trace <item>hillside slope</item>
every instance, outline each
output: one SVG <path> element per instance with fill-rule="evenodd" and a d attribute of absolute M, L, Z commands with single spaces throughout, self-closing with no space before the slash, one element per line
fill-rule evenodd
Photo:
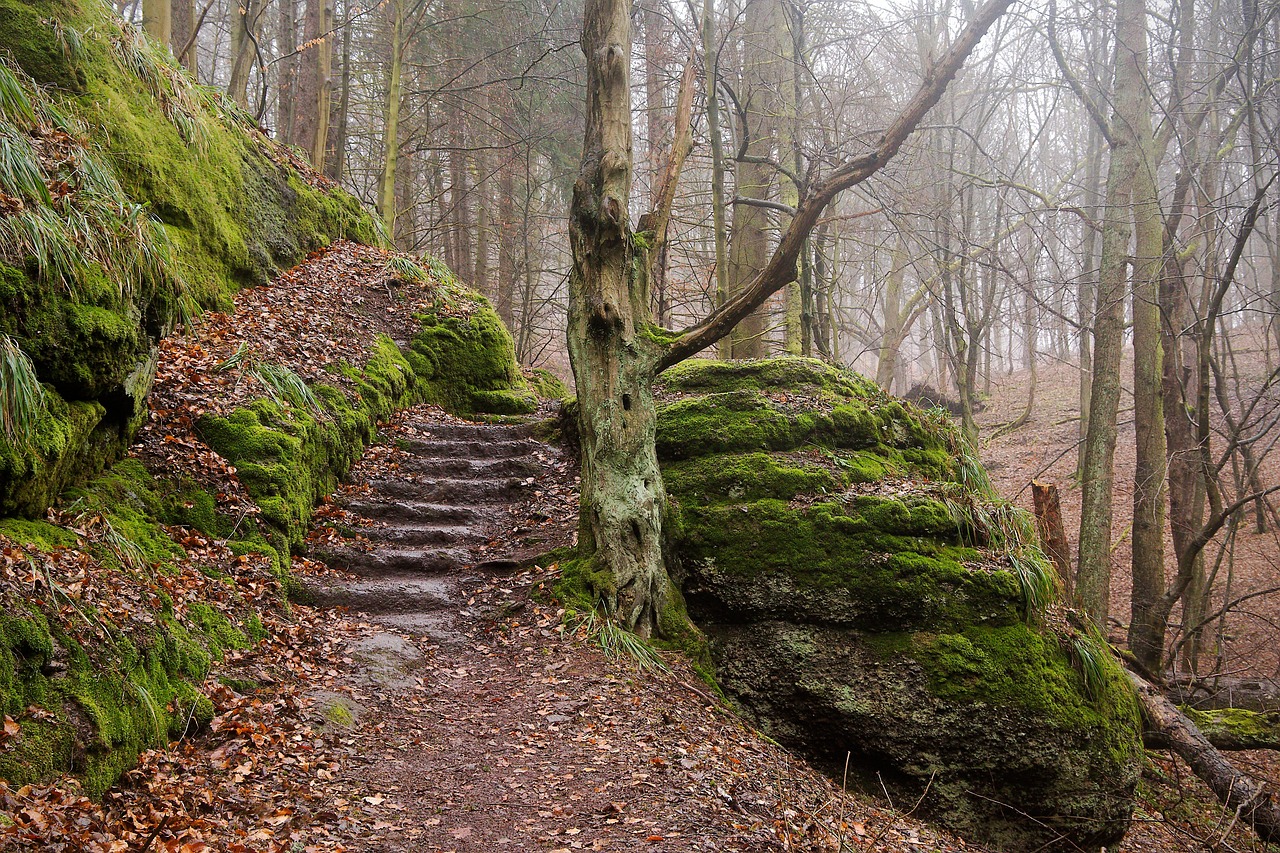
<path fill-rule="evenodd" d="M 204 307 L 226 307 L 237 288 L 267 282 L 274 273 L 340 236 L 377 243 L 378 229 L 356 200 L 294 162 L 289 152 L 273 144 L 217 92 L 191 83 L 167 54 L 96 0 L 0 0 L 0 40 L 8 54 L 0 62 L 0 336 L 11 397 L 24 388 L 28 403 L 0 435 L 0 515 L 39 516 L 61 491 L 119 456 L 142 420 L 160 338 Z"/>

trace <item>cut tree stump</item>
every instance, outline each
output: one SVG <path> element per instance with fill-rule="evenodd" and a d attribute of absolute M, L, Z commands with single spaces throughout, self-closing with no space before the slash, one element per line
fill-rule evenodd
<path fill-rule="evenodd" d="M 1167 739 L 1168 747 L 1185 761 L 1196 775 L 1208 784 L 1223 805 L 1236 812 L 1241 820 L 1250 825 L 1264 842 L 1280 840 L 1280 811 L 1272 801 L 1270 793 L 1253 778 L 1235 769 L 1219 750 L 1215 748 L 1193 722 L 1164 696 L 1160 689 L 1133 672 L 1126 670 L 1140 704 L 1146 724 L 1158 736 Z"/>
<path fill-rule="evenodd" d="M 1032 481 L 1032 489 L 1036 521 L 1043 549 L 1054 565 L 1062 581 L 1066 600 L 1071 601 L 1074 591 L 1074 580 L 1071 568 L 1070 546 L 1066 536 L 1062 518 L 1059 496 L 1056 485 L 1037 481 Z"/>

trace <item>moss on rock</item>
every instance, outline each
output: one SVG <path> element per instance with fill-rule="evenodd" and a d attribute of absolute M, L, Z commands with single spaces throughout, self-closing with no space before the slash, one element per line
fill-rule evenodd
<path fill-rule="evenodd" d="M 104 176 L 98 183 L 120 196 L 110 201 L 125 211 L 139 205 L 159 223 L 147 225 L 157 240 L 147 251 L 168 258 L 137 277 L 123 272 L 133 261 L 93 262 L 74 271 L 74 287 L 40 273 L 36 259 L 5 257 L 0 265 L 0 333 L 10 334 L 33 362 L 38 376 L 57 396 L 30 446 L 0 445 L 0 514 L 38 516 L 63 489 L 92 475 L 121 454 L 141 421 L 154 371 L 157 341 L 174 327 L 182 299 L 225 308 L 238 287 L 266 282 L 275 272 L 339 236 L 372 243 L 379 240 L 374 221 L 348 193 L 311 187 L 271 152 L 272 142 L 218 109 L 215 98 L 184 79 L 171 62 L 114 17 L 106 5 L 88 0 L 0 0 L 0 39 L 20 68 L 42 87 L 32 95 L 93 134 L 83 141 Z M 59 32 L 79 33 L 74 51 L 60 40 Z"/>
<path fill-rule="evenodd" d="M 472 312 L 465 314 L 425 314 L 418 317 L 421 327 L 411 340 L 408 362 L 423 385 L 423 400 L 459 414 L 491 413 L 501 415 L 529 414 L 536 408 L 536 399 L 518 370 L 511 336 L 486 300 L 477 296 Z"/>
<path fill-rule="evenodd" d="M 718 683 L 768 733 L 838 768 L 848 752 L 857 766 L 957 830 L 1009 850 L 1103 846 L 1120 837 L 1128 824 L 1141 749 L 1137 710 L 1115 661 L 1101 653 L 1102 678 L 1087 679 L 1076 664 L 1070 637 L 1033 608 L 1013 559 L 1029 548 L 1015 513 L 994 499 L 955 430 L 941 420 L 889 397 L 862 379 L 811 360 L 776 359 L 748 363 L 689 362 L 664 374 L 660 383 L 659 452 L 674 508 L 670 548 L 691 617 L 708 635 Z"/>

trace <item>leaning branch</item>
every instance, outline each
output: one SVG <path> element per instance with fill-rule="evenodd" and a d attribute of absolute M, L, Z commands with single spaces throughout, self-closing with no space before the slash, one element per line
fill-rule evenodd
<path fill-rule="evenodd" d="M 736 296 L 726 302 L 701 322 L 683 331 L 670 345 L 657 365 L 658 372 L 689 357 L 719 341 L 770 296 L 795 279 L 797 259 L 807 238 L 827 206 L 839 193 L 864 181 L 876 173 L 895 156 L 931 108 L 935 105 L 978 43 L 1014 0 L 989 0 L 975 14 L 949 50 L 927 73 L 915 95 L 882 136 L 875 149 L 845 162 L 827 178 L 812 185 L 798 206 L 791 223 L 766 267 Z"/>
<path fill-rule="evenodd" d="M 1194 723 L 1165 697 L 1157 687 L 1131 671 L 1126 671 L 1133 686 L 1148 726 L 1208 784 L 1222 804 L 1237 813 L 1242 821 L 1250 825 L 1265 843 L 1280 839 L 1280 812 L 1263 786 L 1250 777 L 1236 770 L 1210 742 Z"/>

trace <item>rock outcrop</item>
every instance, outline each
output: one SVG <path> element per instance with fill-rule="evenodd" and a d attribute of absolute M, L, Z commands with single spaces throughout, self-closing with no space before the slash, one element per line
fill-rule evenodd
<path fill-rule="evenodd" d="M 941 412 L 926 412 L 891 398 L 862 378 L 811 360 L 784 359 L 745 363 L 689 362 L 660 378 L 658 445 L 673 506 L 672 545 L 690 615 L 708 636 L 719 685 L 764 731 L 840 773 L 848 754 L 851 775 L 878 790 L 882 784 L 903 807 L 915 803 L 954 830 L 1010 850 L 1093 849 L 1121 838 L 1129 822 L 1141 753 L 1139 717 L 1121 671 L 1103 644 L 1072 626 L 1071 615 L 1052 602 L 1055 580 L 1025 516 L 993 496 L 985 477 Z"/>

